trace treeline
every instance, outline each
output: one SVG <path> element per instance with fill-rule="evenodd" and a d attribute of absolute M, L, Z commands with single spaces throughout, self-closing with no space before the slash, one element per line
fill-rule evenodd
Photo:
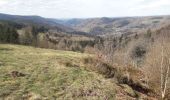
<path fill-rule="evenodd" d="M 5 21 L 0 21 L 0 42 L 3 43 L 14 43 L 28 45 L 32 45 L 36 46 L 38 45 L 37 42 L 38 34 L 42 32 L 44 33 L 48 31 L 48 28 L 43 27 L 45 26 L 31 25 L 24 25 L 16 23 Z M 25 32 L 19 32 L 19 30 L 23 31 Z"/>
<path fill-rule="evenodd" d="M 129 37 L 129 35 L 124 34 L 120 36 L 116 37 L 101 38 L 101 37 L 90 36 L 85 33 L 79 32 L 67 33 L 62 31 L 58 31 L 50 32 L 49 29 L 43 26 L 37 25 L 22 25 L 15 23 L 5 22 L 1 22 L 0 20 L 0 42 L 3 43 L 16 43 L 25 45 L 29 45 L 37 47 L 47 48 L 65 50 L 78 51 L 83 52 L 87 49 L 92 49 L 87 51 L 92 51 L 93 48 L 94 52 L 96 49 L 100 51 L 104 51 L 104 53 L 102 53 L 107 55 L 114 54 L 114 53 L 117 49 L 124 48 L 132 38 Z M 133 37 L 137 39 L 139 37 L 137 34 Z"/>
<path fill-rule="evenodd" d="M 48 42 L 48 44 L 46 41 L 45 45 L 49 47 L 48 48 L 56 49 L 65 50 L 74 51 L 85 52 L 85 49 L 90 48 L 94 48 L 97 42 L 97 39 L 94 37 L 90 37 L 85 35 L 85 36 L 81 34 L 71 34 L 59 33 L 61 32 L 57 33 L 48 32 L 45 37 Z"/>
<path fill-rule="evenodd" d="M 17 33 L 21 34 L 19 36 L 19 43 L 25 45 L 29 45 L 38 47 L 38 41 L 40 32 L 41 33 L 45 34 L 48 30 L 48 29 L 42 26 L 41 27 L 35 26 L 28 26 L 23 28 Z"/>
<path fill-rule="evenodd" d="M 104 55 L 105 54 L 107 55 L 114 54 L 115 51 L 122 48 L 126 47 L 129 42 L 133 39 L 137 39 L 142 36 L 138 36 L 138 34 L 134 35 L 134 38 L 133 38 L 129 35 L 123 34 L 120 36 L 110 37 L 104 38 L 92 36 L 90 36 L 85 33 L 80 32 L 68 33 L 62 31 L 58 31 L 50 32 L 49 29 L 43 26 L 35 25 L 22 25 L 14 23 L 6 22 L 1 22 L 0 20 L 0 42 L 3 43 L 16 43 L 25 45 L 29 45 L 37 47 L 47 48 L 65 50 L 78 51 L 83 52 L 87 50 L 85 49 L 92 49 L 87 51 L 97 50 L 102 51 Z M 147 33 L 147 37 L 150 37 L 151 33 L 149 30 Z M 111 58 L 113 58 L 112 55 Z"/>
<path fill-rule="evenodd" d="M 16 28 L 13 27 L 8 25 L 9 24 L 0 24 L 0 42 L 5 43 L 18 43 L 18 40 L 19 36 L 17 32 Z"/>
<path fill-rule="evenodd" d="M 43 26 L 37 25 L 22 25 L 15 23 L 0 21 L 0 43 L 13 43 L 17 44 L 28 45 L 36 47 L 49 48 L 54 49 L 67 50 L 84 52 L 86 47 L 90 47 L 93 48 L 95 44 L 95 40 L 86 34 L 81 32 L 67 33 L 63 31 L 59 31 L 50 32 L 49 29 Z"/>

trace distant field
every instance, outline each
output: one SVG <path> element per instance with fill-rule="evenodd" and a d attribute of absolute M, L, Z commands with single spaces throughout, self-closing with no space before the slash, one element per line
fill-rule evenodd
<path fill-rule="evenodd" d="M 0 44 L 0 100 L 6 99 L 13 100 L 17 100 L 26 99 L 31 100 L 40 99 L 55 100 L 53 99 L 62 100 L 73 100 L 77 99 L 100 100 L 109 99 L 113 100 L 115 97 L 115 84 L 108 79 L 106 79 L 101 75 L 94 72 L 89 71 L 85 70 L 83 66 L 87 66 L 82 64 L 81 59 L 88 57 L 93 55 L 72 52 L 66 51 L 62 51 L 46 49 L 35 48 L 27 46 L 14 45 L 4 44 Z"/>

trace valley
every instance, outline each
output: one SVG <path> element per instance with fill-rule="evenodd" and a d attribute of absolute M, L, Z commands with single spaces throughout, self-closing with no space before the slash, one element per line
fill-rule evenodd
<path fill-rule="evenodd" d="M 61 19 L 45 18 L 38 16 L 24 16 L 16 15 L 0 14 L 0 99 L 5 100 L 53 100 L 92 100 L 137 100 L 135 99 L 144 100 L 169 100 L 170 94 L 170 76 L 169 72 L 170 56 L 169 49 L 170 51 L 170 16 L 157 16 L 135 17 L 131 17 L 109 18 L 105 17 L 101 18 L 73 19 Z"/>

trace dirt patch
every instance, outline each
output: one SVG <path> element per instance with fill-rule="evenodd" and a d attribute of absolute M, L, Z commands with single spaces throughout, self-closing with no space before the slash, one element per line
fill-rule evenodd
<path fill-rule="evenodd" d="M 85 63 L 85 67 L 87 70 L 91 70 L 103 75 L 107 78 L 113 78 L 114 77 L 116 73 L 116 69 L 114 68 L 110 65 L 100 60 L 91 58 L 86 58 L 84 59 L 83 60 L 84 65 Z"/>
<path fill-rule="evenodd" d="M 140 80 L 143 76 L 142 72 L 136 69 L 132 68 L 127 68 L 127 70 L 123 69 L 125 68 L 120 68 L 110 65 L 106 63 L 101 60 L 90 58 L 85 58 L 84 60 L 83 58 L 83 63 L 84 63 L 86 68 L 89 70 L 95 71 L 96 72 L 105 76 L 105 78 L 115 78 L 118 82 L 118 84 L 125 84 L 132 88 L 135 91 L 151 96 L 152 93 L 153 95 L 153 92 L 143 80 Z M 129 76 L 125 75 L 126 72 L 130 73 L 129 74 Z"/>
<path fill-rule="evenodd" d="M 22 77 L 26 76 L 26 74 L 16 71 L 12 71 L 12 73 L 11 71 L 9 75 L 14 78 L 18 77 Z"/>

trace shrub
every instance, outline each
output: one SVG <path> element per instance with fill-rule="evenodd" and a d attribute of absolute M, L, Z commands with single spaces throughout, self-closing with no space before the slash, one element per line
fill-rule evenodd
<path fill-rule="evenodd" d="M 132 52 L 131 56 L 133 59 L 140 58 L 144 57 L 144 56 L 146 53 L 146 47 L 145 47 L 141 45 L 139 45 L 135 46 L 132 50 Z"/>
<path fill-rule="evenodd" d="M 146 53 L 148 52 L 149 44 L 145 43 L 148 41 L 144 39 L 140 39 L 142 40 L 137 41 L 137 43 L 135 43 L 133 42 L 128 52 L 129 57 L 132 61 L 134 66 L 134 63 L 136 67 L 137 67 L 141 66 L 145 58 Z"/>

